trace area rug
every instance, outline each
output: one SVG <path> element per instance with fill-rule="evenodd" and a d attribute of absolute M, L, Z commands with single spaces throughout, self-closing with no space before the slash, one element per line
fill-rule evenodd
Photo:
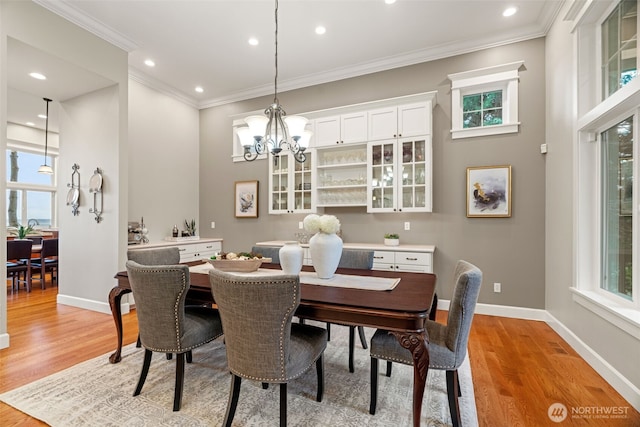
<path fill-rule="evenodd" d="M 227 403 L 231 376 L 226 368 L 225 350 L 222 340 L 218 340 L 193 351 L 193 363 L 186 365 L 182 406 L 179 412 L 172 412 L 175 371 L 175 360 L 166 360 L 165 355 L 155 354 L 144 388 L 138 397 L 132 396 L 141 369 L 144 351 L 132 344 L 123 348 L 122 362 L 110 365 L 107 354 L 87 361 L 55 374 L 0 395 L 0 400 L 52 426 L 68 427 L 77 426 L 222 426 Z M 370 354 L 357 343 L 354 374 L 348 372 L 348 327 L 334 326 L 325 354 L 325 394 L 322 402 L 315 402 L 316 384 L 315 368 L 288 385 L 288 426 L 412 426 L 412 367 L 395 363 L 391 378 L 384 376 L 386 362 L 380 361 L 380 374 L 376 415 L 369 415 L 370 381 Z M 275 384 L 264 390 L 260 383 L 243 380 L 233 426 L 254 426 L 277 425 L 279 418 L 279 387 Z M 444 371 L 429 370 L 421 417 L 421 426 L 450 426 L 451 422 L 448 406 Z M 478 425 L 470 368 L 468 358 L 459 370 L 461 390 L 460 404 L 463 426 L 470 427 Z M 372 336 L 374 330 L 364 328 L 368 337 Z"/>

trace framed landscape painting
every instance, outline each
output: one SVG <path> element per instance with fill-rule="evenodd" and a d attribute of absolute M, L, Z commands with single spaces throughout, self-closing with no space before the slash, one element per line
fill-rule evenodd
<path fill-rule="evenodd" d="M 235 218 L 258 218 L 258 180 L 255 181 L 239 181 L 235 182 L 234 204 L 235 208 Z"/>
<path fill-rule="evenodd" d="M 511 165 L 495 166 L 471 167 L 467 167 L 467 217 L 511 217 Z"/>

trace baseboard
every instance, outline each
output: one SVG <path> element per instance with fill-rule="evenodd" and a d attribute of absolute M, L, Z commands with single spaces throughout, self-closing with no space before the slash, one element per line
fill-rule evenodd
<path fill-rule="evenodd" d="M 5 333 L 1 334 L 0 335 L 0 349 L 7 348 L 9 347 L 10 339 L 10 338 L 9 334 Z"/>
<path fill-rule="evenodd" d="M 640 411 L 640 389 L 630 382 L 618 371 L 577 336 L 572 331 L 559 321 L 546 310 L 486 304 L 477 304 L 475 313 L 479 314 L 521 319 L 543 321 L 547 324 L 580 355 L 583 359 L 637 410 Z M 448 311 L 450 300 L 438 300 L 438 309 Z"/>
<path fill-rule="evenodd" d="M 99 312 L 111 315 L 112 314 L 109 303 L 107 302 L 98 301 L 80 298 L 61 294 L 57 294 L 57 303 Z M 128 302 L 121 302 L 121 312 L 123 315 L 129 313 L 130 307 Z"/>
<path fill-rule="evenodd" d="M 547 316 L 546 323 L 557 333 L 601 376 L 638 411 L 640 411 L 640 389 L 629 381 L 618 371 L 562 323 L 549 313 L 547 311 L 546 316 Z"/>
<path fill-rule="evenodd" d="M 477 303 L 475 313 L 478 314 L 520 319 L 541 321 L 545 321 L 547 318 L 547 310 L 499 305 Z M 448 311 L 450 303 L 450 300 L 438 300 L 438 309 Z"/>

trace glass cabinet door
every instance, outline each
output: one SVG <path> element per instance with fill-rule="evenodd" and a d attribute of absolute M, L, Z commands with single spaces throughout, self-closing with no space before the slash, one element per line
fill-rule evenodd
<path fill-rule="evenodd" d="M 413 208 L 424 209 L 426 204 L 425 193 L 426 160 L 424 155 L 425 151 L 425 140 L 401 141 L 402 152 L 401 167 L 401 190 L 402 196 L 401 198 L 400 209 L 405 210 Z"/>
<path fill-rule="evenodd" d="M 271 211 L 275 213 L 282 212 L 286 212 L 289 208 L 288 202 L 289 180 L 289 158 L 288 154 L 280 154 L 282 155 L 274 156 L 270 155 L 271 167 Z"/>
<path fill-rule="evenodd" d="M 368 180 L 370 187 L 368 205 L 369 212 L 391 212 L 396 208 L 395 199 L 395 158 L 396 154 L 395 145 L 395 141 L 386 141 L 388 142 L 372 143 L 370 146 L 369 173 Z"/>
<path fill-rule="evenodd" d="M 294 168 L 294 173 L 293 208 L 297 212 L 310 211 L 312 208 L 312 183 L 311 176 L 312 152 L 305 152 L 306 160 L 304 163 L 300 163 L 291 158 Z"/>

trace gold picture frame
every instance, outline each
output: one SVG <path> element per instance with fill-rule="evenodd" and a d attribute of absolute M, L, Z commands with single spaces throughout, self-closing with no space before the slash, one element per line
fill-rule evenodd
<path fill-rule="evenodd" d="M 499 166 L 491 166 L 467 167 L 467 217 L 484 217 L 488 218 L 511 217 L 512 213 L 511 180 L 511 165 L 503 165 Z"/>
<path fill-rule="evenodd" d="M 235 216 L 237 218 L 257 218 L 259 214 L 258 209 L 259 204 L 258 181 L 254 180 L 255 181 L 236 181 L 235 184 L 234 198 Z"/>

